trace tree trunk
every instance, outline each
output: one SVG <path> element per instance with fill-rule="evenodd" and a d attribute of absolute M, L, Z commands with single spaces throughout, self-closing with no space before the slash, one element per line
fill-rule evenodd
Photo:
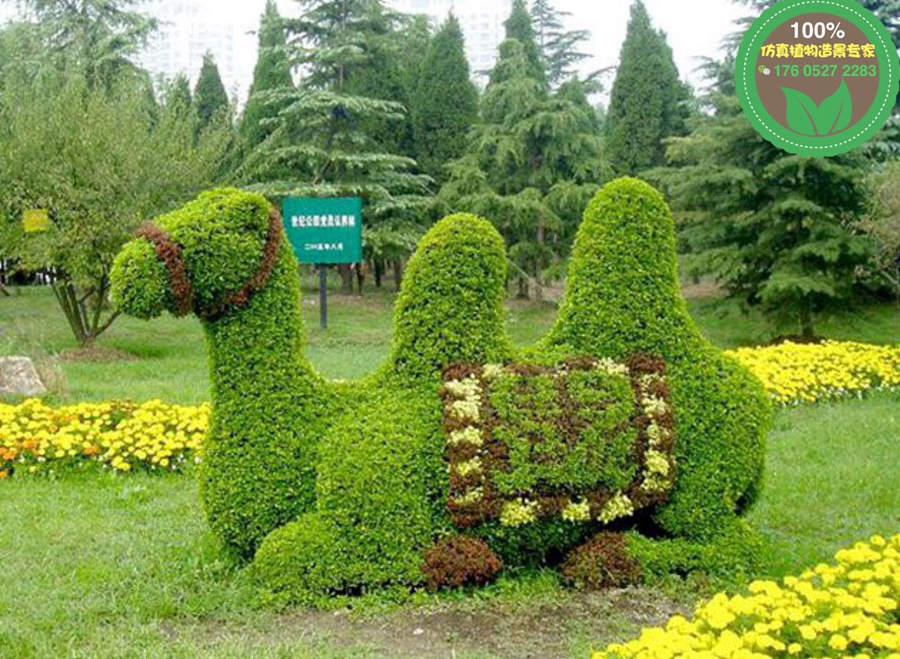
<path fill-rule="evenodd" d="M 520 299 L 529 299 L 529 288 L 527 279 L 523 276 L 518 277 L 518 292 L 517 297 Z"/>
<path fill-rule="evenodd" d="M 80 297 L 76 287 L 71 281 L 66 280 L 61 282 L 57 280 L 50 285 L 80 347 L 84 347 L 92 342 L 108 329 L 120 314 L 116 311 L 112 313 L 104 320 L 102 314 L 107 285 L 102 284 L 99 292 L 92 290 Z"/>
<path fill-rule="evenodd" d="M 375 285 L 377 289 L 382 289 L 382 281 L 384 273 L 384 269 L 385 265 L 382 260 L 374 260 L 374 267 Z"/>
<path fill-rule="evenodd" d="M 355 271 L 358 287 L 358 295 L 363 296 L 364 292 L 365 282 L 367 274 L 367 264 L 363 262 L 356 264 Z"/>
<path fill-rule="evenodd" d="M 353 285 L 353 274 L 350 268 L 349 264 L 341 264 L 339 267 L 339 271 L 341 278 L 341 293 L 344 295 L 352 295 L 354 290 Z"/>
<path fill-rule="evenodd" d="M 807 299 L 802 299 L 801 304 L 799 318 L 801 334 L 802 337 L 807 338 L 811 338 L 815 337 L 812 318 L 811 305 L 810 301 Z"/>
<path fill-rule="evenodd" d="M 536 240 L 538 247 L 538 253 L 535 259 L 535 270 L 534 274 L 535 286 L 535 299 L 539 302 L 543 300 L 542 283 L 542 273 L 543 265 L 541 260 L 546 239 L 544 221 L 542 214 L 538 219 L 538 224 L 536 234 Z"/>

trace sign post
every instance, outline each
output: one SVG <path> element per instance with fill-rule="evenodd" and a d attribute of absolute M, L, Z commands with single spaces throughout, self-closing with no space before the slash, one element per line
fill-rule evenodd
<path fill-rule="evenodd" d="M 304 198 L 290 197 L 284 199 L 282 207 L 284 228 L 300 264 L 313 264 L 319 266 L 321 329 L 327 329 L 327 265 L 360 263 L 362 259 L 362 198 Z"/>

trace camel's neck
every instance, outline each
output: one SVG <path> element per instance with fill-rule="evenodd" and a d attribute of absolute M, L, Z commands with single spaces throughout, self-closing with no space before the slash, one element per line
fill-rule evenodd
<path fill-rule="evenodd" d="M 245 309 L 229 313 L 220 319 L 204 325 L 208 344 L 212 385 L 212 395 L 217 417 L 241 418 L 248 423 L 265 422 L 278 423 L 279 408 L 286 406 L 295 408 L 312 407 L 320 403 L 323 387 L 303 354 L 305 335 L 303 326 L 299 280 L 295 264 L 286 245 L 267 285 L 253 296 Z"/>

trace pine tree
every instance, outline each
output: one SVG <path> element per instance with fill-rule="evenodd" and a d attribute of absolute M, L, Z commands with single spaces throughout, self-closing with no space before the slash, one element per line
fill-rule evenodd
<path fill-rule="evenodd" d="M 481 120 L 476 129 L 471 152 L 450 166 L 450 176 L 438 198 L 448 209 L 475 212 L 491 218 L 506 239 L 519 284 L 519 295 L 526 296 L 533 283 L 535 293 L 540 295 L 545 273 L 558 262 L 577 223 L 588 197 L 602 181 L 601 143 L 596 113 L 587 100 L 583 87 L 574 81 L 551 96 L 543 80 L 535 76 L 525 47 L 515 39 L 508 39 L 501 45 L 500 55 L 481 103 Z"/>
<path fill-rule="evenodd" d="M 663 140 L 671 135 L 684 135 L 689 93 L 686 86 L 680 82 L 670 49 L 663 34 L 654 29 L 642 0 L 636 0 L 631 8 L 631 16 L 610 101 L 606 126 L 607 154 L 615 170 L 622 174 L 634 174 L 664 163 L 665 150 Z"/>
<path fill-rule="evenodd" d="M 560 11 L 554 8 L 549 0 L 534 0 L 531 10 L 538 48 L 546 67 L 548 80 L 552 88 L 556 88 L 561 84 L 575 76 L 576 66 L 583 61 L 590 58 L 590 55 L 578 49 L 590 38 L 590 32 L 586 30 L 568 31 L 564 29 L 564 20 L 572 14 L 568 12 Z"/>
<path fill-rule="evenodd" d="M 135 9 L 135 0 L 25 0 L 24 6 L 33 13 L 47 47 L 46 56 L 60 69 L 73 69 L 84 72 L 91 86 L 100 85 L 110 89 L 123 78 L 139 79 L 146 74 L 136 63 L 136 57 L 158 25 L 156 20 Z"/>
<path fill-rule="evenodd" d="M 198 135 L 204 131 L 216 117 L 224 113 L 229 105 L 228 97 L 213 56 L 209 51 L 204 56 L 202 66 L 198 80 L 194 90 L 194 107 L 196 114 L 197 124 L 196 128 Z"/>
<path fill-rule="evenodd" d="M 862 156 L 853 153 L 831 158 L 806 158 L 788 154 L 765 141 L 744 117 L 736 97 L 715 93 L 707 99 L 709 113 L 695 118 L 691 135 L 674 139 L 668 153 L 673 168 L 654 173 L 667 186 L 682 220 L 681 239 L 689 251 L 685 264 L 695 274 L 712 273 L 729 296 L 749 306 L 756 306 L 780 328 L 792 326 L 804 337 L 813 337 L 815 315 L 848 306 L 858 291 L 857 271 L 869 261 L 870 242 L 857 231 L 866 212 L 867 197 Z"/>
<path fill-rule="evenodd" d="M 510 15 L 505 24 L 505 40 L 515 40 L 522 46 L 526 58 L 528 75 L 543 84 L 547 85 L 547 72 L 537 40 L 533 20 L 524 0 L 513 0 Z M 492 73 L 491 82 L 499 82 L 493 78 Z"/>
<path fill-rule="evenodd" d="M 445 164 L 462 156 L 466 149 L 468 132 L 477 121 L 478 111 L 478 92 L 471 80 L 469 66 L 466 59 L 462 29 L 456 17 L 451 13 L 432 40 L 423 58 L 418 82 L 412 95 L 411 105 L 415 145 L 415 157 L 422 171 L 439 181 L 442 177 L 442 169 Z"/>
<path fill-rule="evenodd" d="M 251 150 L 263 141 L 272 129 L 263 123 L 276 117 L 283 104 L 273 103 L 267 96 L 267 92 L 288 88 L 292 85 L 291 65 L 286 50 L 285 28 L 274 0 L 267 0 L 265 11 L 260 19 L 258 56 L 248 100 L 242 117 L 240 131 L 244 149 Z"/>
<path fill-rule="evenodd" d="M 189 80 L 184 73 L 178 73 L 168 84 L 164 92 L 163 99 L 165 109 L 174 115 L 185 118 L 189 116 L 192 111 L 193 101 Z"/>
<path fill-rule="evenodd" d="M 274 123 L 270 137 L 256 149 L 242 170 L 241 177 L 254 188 L 276 199 L 287 196 L 362 196 L 365 202 L 364 225 L 367 254 L 376 259 L 375 246 L 387 252 L 394 248 L 408 250 L 416 240 L 427 193 L 427 179 L 412 173 L 416 161 L 385 148 L 383 136 L 372 132 L 372 127 L 406 119 L 403 104 L 362 93 L 367 78 L 377 81 L 377 65 L 392 37 L 396 18 L 385 9 L 380 0 L 301 0 L 302 16 L 287 23 L 288 50 L 303 76 L 298 88 L 286 87 L 271 96 L 285 105 Z M 350 269 L 342 268 L 345 292 L 351 289 Z"/>

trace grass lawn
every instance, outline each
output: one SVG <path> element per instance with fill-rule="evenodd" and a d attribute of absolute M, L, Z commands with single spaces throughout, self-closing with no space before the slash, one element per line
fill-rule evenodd
<path fill-rule="evenodd" d="M 659 623 L 673 612 L 688 609 L 693 597 L 689 588 L 661 591 L 645 589 L 586 595 L 561 590 L 551 572 L 503 582 L 474 596 L 435 599 L 425 595 L 401 608 L 350 615 L 346 612 L 271 611 L 258 606 L 251 576 L 223 560 L 207 530 L 198 502 L 195 480 L 187 475 L 160 476 L 76 475 L 59 481 L 20 479 L 0 484 L 0 552 L 6 577 L 0 593 L 0 657 L 297 657 L 347 659 L 375 657 L 486 659 L 550 659 L 585 657 L 590 647 L 635 634 L 642 625 Z M 777 575 L 794 572 L 829 557 L 836 548 L 874 533 L 900 532 L 900 502 L 895 495 L 898 475 L 895 450 L 900 434 L 900 394 L 882 394 L 868 399 L 781 411 L 770 442 L 768 483 L 751 519 L 768 540 L 767 573 Z"/>
<path fill-rule="evenodd" d="M 365 603 L 361 612 L 276 611 L 260 606 L 251 574 L 227 562 L 207 530 L 191 475 L 148 476 L 95 473 L 50 479 L 17 479 L 0 484 L 0 552 L 5 578 L 0 594 L 0 657 L 294 657 L 316 659 L 434 658 L 481 659 L 551 659 L 585 657 L 591 648 L 634 635 L 642 626 L 660 623 L 675 611 L 686 611 L 705 588 L 696 583 L 595 594 L 577 594 L 562 589 L 551 571 L 504 580 L 476 594 L 433 597 L 422 594 L 400 607 Z M 750 520 L 766 537 L 765 573 L 774 577 L 794 572 L 827 558 L 839 547 L 872 534 L 900 533 L 900 499 L 895 495 L 900 472 L 895 450 L 900 436 L 900 394 L 881 393 L 865 399 L 780 410 L 769 442 L 767 483 Z M 21 296 L 0 299 L 0 354 L 32 354 L 54 381 L 54 402 L 124 398 L 190 403 L 208 400 L 205 348 L 197 321 L 164 318 L 148 323 L 122 318 L 88 358 L 65 355 L 74 345 L 48 291 L 26 289 Z M 371 371 L 387 356 L 390 344 L 391 297 L 374 295 L 366 299 L 334 298 L 331 329 L 319 332 L 316 307 L 306 306 L 311 360 L 326 376 L 352 378 Z M 761 319 L 741 315 L 733 305 L 709 299 L 691 301 L 692 312 L 711 340 L 724 347 L 759 343 L 769 337 Z M 823 323 L 818 332 L 829 337 L 879 343 L 900 342 L 897 310 L 885 305 L 854 319 Z M 553 307 L 509 304 L 510 331 L 520 346 L 536 341 L 554 320 Z M 112 350 L 128 354 L 131 360 L 102 361 Z"/>
<path fill-rule="evenodd" d="M 131 398 L 138 401 L 159 398 L 167 402 L 189 404 L 209 400 L 205 344 L 199 322 L 193 318 L 179 320 L 167 316 L 147 322 L 121 317 L 98 343 L 100 350 L 82 356 L 69 354 L 76 345 L 49 289 L 20 289 L 20 295 L 0 299 L 0 354 L 25 354 L 38 360 L 52 385 L 54 402 Z M 373 293 L 364 298 L 334 296 L 330 303 L 330 328 L 324 332 L 319 329 L 317 298 L 309 291 L 304 296 L 305 319 L 309 337 L 308 357 L 325 376 L 333 378 L 356 378 L 374 370 L 389 354 L 392 331 L 393 296 Z M 714 299 L 689 300 L 692 313 L 711 342 L 724 348 L 758 344 L 770 338 L 771 330 L 759 316 L 742 314 L 734 304 Z M 900 342 L 900 312 L 890 304 L 870 308 L 856 316 L 821 322 L 817 332 L 829 338 L 848 339 L 881 344 Z M 509 331 L 517 345 L 529 345 L 543 336 L 557 316 L 553 306 L 511 302 L 507 305 Z M 109 350 L 121 351 L 113 357 L 131 357 L 131 361 L 107 360 Z"/>

